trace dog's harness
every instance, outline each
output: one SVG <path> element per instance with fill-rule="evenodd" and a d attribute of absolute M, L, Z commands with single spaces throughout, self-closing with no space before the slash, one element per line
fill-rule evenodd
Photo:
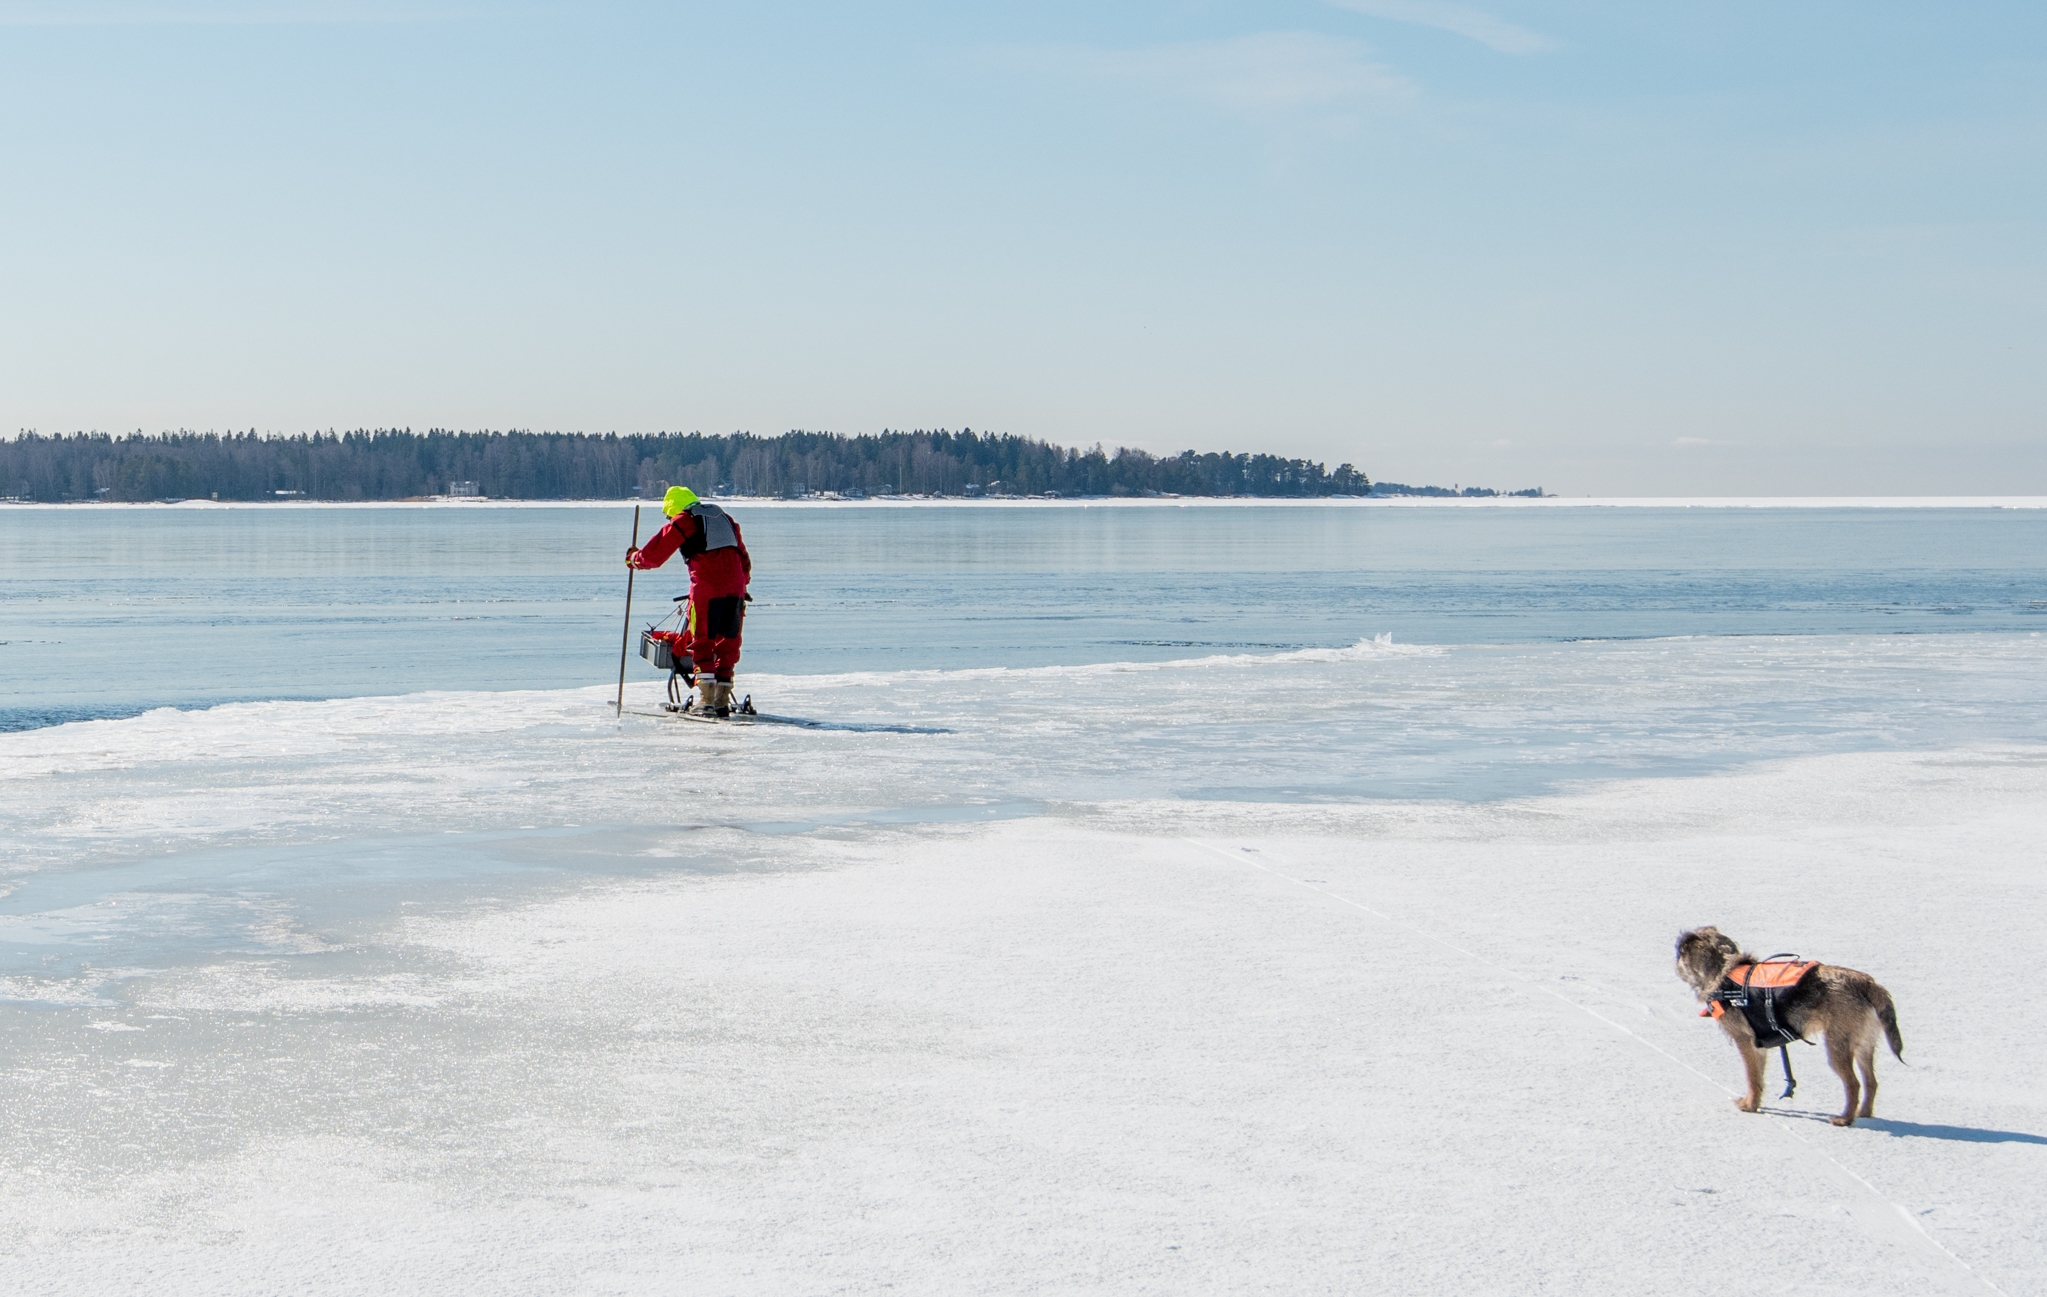
<path fill-rule="evenodd" d="M 1788 1005 L 1779 1006 L 1819 964 L 1814 961 L 1799 961 L 1795 954 L 1775 954 L 1762 961 L 1734 965 L 1709 997 L 1699 1016 L 1723 1017 L 1728 1007 L 1742 1010 L 1759 1049 L 1779 1048 L 1788 1084 L 1781 1098 L 1790 1098 L 1797 1088 L 1788 1053 L 1788 1043 L 1805 1039 L 1789 1024 Z"/>

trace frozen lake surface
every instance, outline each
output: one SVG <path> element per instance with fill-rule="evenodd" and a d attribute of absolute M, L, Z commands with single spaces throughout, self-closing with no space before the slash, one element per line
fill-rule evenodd
<path fill-rule="evenodd" d="M 612 550 L 606 511 L 505 510 L 422 531 L 318 531 L 201 561 L 171 532 L 105 560 L 0 517 L 12 637 L 65 640 L 117 586 L 160 613 L 164 668 L 155 676 L 46 653 L 13 707 L 190 705 L 254 679 L 261 699 L 0 734 L 0 1230 L 12 1289 L 32 1293 L 1545 1292 L 2047 1293 L 2047 1111 L 2037 949 L 2047 885 L 2047 642 L 2036 633 L 2039 513 L 1551 511 L 1479 533 L 1458 513 L 1251 510 L 1145 525 L 1098 510 L 1038 510 L 982 548 L 975 511 L 900 511 L 854 536 L 826 510 L 742 513 L 755 550 L 790 575 L 750 630 L 744 683 L 777 711 L 831 719 L 844 728 L 734 730 L 610 713 L 618 615 L 610 565 L 536 572 L 577 516 Z M 1756 1118 L 1731 1108 L 1739 1061 L 1669 968 L 1676 931 L 1696 924 L 1872 972 L 1898 999 L 1910 1067 L 1880 1058 L 1878 1118 L 1841 1131 L 1818 1121 L 1840 1098 L 1819 1050 L 1796 1048 L 1799 1094 Z M 441 677 L 469 624 L 416 599 L 436 581 L 458 590 L 513 553 L 552 611 L 482 614 L 490 652 Z M 352 692 L 295 701 L 269 664 L 297 609 L 385 607 L 308 635 Z M 251 591 L 326 581 L 333 598 L 267 601 Z M 659 686 L 636 662 L 628 706 L 649 707 Z M 94 524 L 191 514 L 72 510 Z M 465 688 L 499 665 L 533 688 Z M 1061 583 L 1100 592 L 1054 614 Z M 893 612 L 844 613 L 883 588 Z M 1265 524 L 1233 550 L 1216 527 Z"/>

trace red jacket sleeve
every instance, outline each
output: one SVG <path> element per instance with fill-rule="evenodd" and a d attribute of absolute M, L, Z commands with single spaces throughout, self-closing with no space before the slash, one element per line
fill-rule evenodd
<path fill-rule="evenodd" d="M 658 568 L 680 548 L 686 538 L 684 525 L 693 521 L 686 513 L 678 515 L 658 531 L 640 548 L 638 566 L 643 569 Z"/>

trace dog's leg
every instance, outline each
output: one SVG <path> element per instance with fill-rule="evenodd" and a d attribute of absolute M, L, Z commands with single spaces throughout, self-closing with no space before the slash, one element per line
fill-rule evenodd
<path fill-rule="evenodd" d="M 1863 1118 L 1873 1117 L 1873 1106 L 1878 1087 L 1874 1069 L 1875 1040 L 1867 1038 L 1862 1044 L 1857 1059 L 1863 1085 L 1862 1099 L 1857 1115 Z"/>
<path fill-rule="evenodd" d="M 1740 1111 L 1753 1113 L 1761 1110 L 1766 1056 L 1749 1040 L 1736 1038 L 1736 1042 L 1746 1071 L 1748 1090 L 1746 1097 L 1735 1100 L 1735 1104 Z"/>
<path fill-rule="evenodd" d="M 1826 1042 L 1829 1064 L 1843 1083 L 1846 1097 L 1842 1114 L 1829 1120 L 1836 1126 L 1852 1126 L 1856 1118 L 1859 1098 L 1859 1088 L 1854 1067 L 1854 1042 L 1848 1038 L 1829 1033 Z"/>

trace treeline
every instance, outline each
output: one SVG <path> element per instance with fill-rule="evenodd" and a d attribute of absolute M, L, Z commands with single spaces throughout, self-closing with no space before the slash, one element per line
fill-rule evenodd
<path fill-rule="evenodd" d="M 0 495 L 36 501 L 185 499 L 272 500 L 282 495 L 327 500 L 391 500 L 446 494 L 455 483 L 473 483 L 481 496 L 524 499 L 613 499 L 654 494 L 668 483 L 748 495 L 787 495 L 817 492 L 938 495 L 997 494 L 1112 496 L 1155 494 L 1301 497 L 1368 494 L 1373 484 L 1349 463 L 1330 470 L 1320 463 L 1263 454 L 1194 453 L 1160 457 L 1130 448 L 1078 450 L 1019 436 L 937 430 L 853 436 L 797 431 L 776 436 L 425 431 L 405 429 L 275 436 L 241 433 L 23 435 L 0 443 Z"/>

